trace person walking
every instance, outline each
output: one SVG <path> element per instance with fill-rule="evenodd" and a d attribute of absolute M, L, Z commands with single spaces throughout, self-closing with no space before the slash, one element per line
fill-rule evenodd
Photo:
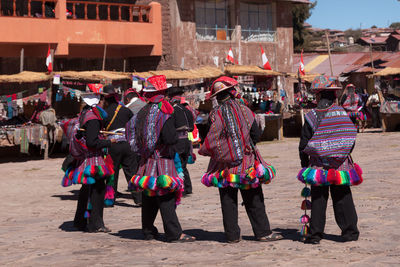
<path fill-rule="evenodd" d="M 134 191 L 143 191 L 142 198 L 142 230 L 146 240 L 150 240 L 158 237 L 158 231 L 154 224 L 158 211 L 160 211 L 164 228 L 166 240 L 169 242 L 192 242 L 196 238 L 182 233 L 182 229 L 176 213 L 176 207 L 180 202 L 183 190 L 183 179 L 179 177 L 175 166 L 174 159 L 173 146 L 177 144 L 178 138 L 173 115 L 174 108 L 164 99 L 168 88 L 165 75 L 159 75 L 148 78 L 149 87 L 144 89 L 148 103 L 143 109 L 128 122 L 126 132 L 128 140 L 133 151 L 141 155 L 139 167 L 137 172 L 132 178 L 130 182 L 130 188 Z"/>
<path fill-rule="evenodd" d="M 343 108 L 335 104 L 337 91 L 341 89 L 341 85 L 336 77 L 324 76 L 315 77 L 310 89 L 316 93 L 317 107 L 306 114 L 299 145 L 299 152 L 302 168 L 297 177 L 302 182 L 311 186 L 311 219 L 309 233 L 303 242 L 311 244 L 318 244 L 323 237 L 326 218 L 326 209 L 330 190 L 333 203 L 333 207 L 336 221 L 342 232 L 341 234 L 343 241 L 358 241 L 359 231 L 356 224 L 358 219 L 351 192 L 350 186 L 362 183 L 362 170 L 352 159 L 350 155 L 354 147 L 357 133 L 356 128 Z"/>
<path fill-rule="evenodd" d="M 237 99 L 239 95 L 234 87 L 238 84 L 237 80 L 223 76 L 214 81 L 211 90 L 211 97 L 216 97 L 218 104 L 210 115 L 211 121 L 210 129 L 199 151 L 200 155 L 211 157 L 207 171 L 202 178 L 202 183 L 209 187 L 214 186 L 219 188 L 219 192 L 223 218 L 223 223 L 227 241 L 232 244 L 240 241 L 240 228 L 238 224 L 238 200 L 237 196 L 239 189 L 242 196 L 244 205 L 257 241 L 274 241 L 283 238 L 280 234 L 271 232 L 268 218 L 265 210 L 264 197 L 261 185 L 269 183 L 275 177 L 275 169 L 264 162 L 255 144 L 261 136 L 261 131 L 256 123 L 254 113 Z"/>
<path fill-rule="evenodd" d="M 105 99 L 105 111 L 107 112 L 108 116 L 105 122 L 105 130 L 116 134 L 108 134 L 106 139 L 115 139 L 117 143 L 113 143 L 109 149 L 109 153 L 114 163 L 114 186 L 115 198 L 120 197 L 122 194 L 117 191 L 120 167 L 122 167 L 125 177 L 128 183 L 132 176 L 136 173 L 138 165 L 137 156 L 136 154 L 132 152 L 125 136 L 125 127 L 127 123 L 132 117 L 133 115 L 130 109 L 119 103 L 118 98 L 119 96 L 116 92 L 115 87 L 111 84 L 104 87 Z M 136 192 L 132 192 L 132 197 L 135 204 L 139 206 L 141 205 L 141 194 Z"/>
<path fill-rule="evenodd" d="M 85 104 L 80 114 L 78 119 L 71 120 L 62 125 L 64 131 L 70 140 L 70 152 L 72 159 L 67 166 L 63 166 L 66 170 L 62 182 L 63 187 L 75 184 L 82 184 L 79 194 L 78 202 L 74 220 L 74 225 L 78 230 L 82 230 L 90 232 L 110 232 L 111 230 L 104 225 L 103 216 L 104 203 L 111 205 L 114 198 L 113 181 L 114 175 L 113 164 L 110 156 L 105 157 L 104 148 L 110 148 L 112 143 L 116 143 L 116 139 L 106 140 L 100 132 L 104 125 L 104 121 L 108 114 L 102 108 L 104 105 L 104 94 L 102 90 L 102 85 L 90 84 L 88 88 L 92 91 L 82 94 L 82 98 Z"/>
<path fill-rule="evenodd" d="M 182 97 L 183 92 L 183 88 L 175 87 L 171 87 L 168 92 L 168 97 L 170 98 L 170 102 L 174 109 L 173 115 L 178 135 L 178 141 L 174 148 L 180 159 L 184 177 L 184 190 L 183 194 L 186 195 L 192 194 L 192 185 L 189 172 L 187 168 L 188 160 L 192 152 L 192 144 L 188 137 L 188 133 L 194 131 L 194 118 L 190 109 L 189 111 L 188 105 L 185 101 L 184 97 Z"/>

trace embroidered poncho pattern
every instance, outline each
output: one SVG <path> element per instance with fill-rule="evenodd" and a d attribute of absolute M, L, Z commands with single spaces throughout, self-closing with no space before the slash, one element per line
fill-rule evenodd
<path fill-rule="evenodd" d="M 232 99 L 224 103 L 217 108 L 211 116 L 212 124 L 209 132 L 199 152 L 199 154 L 211 157 L 207 172 L 203 176 L 201 182 L 208 187 L 214 186 L 220 188 L 231 187 L 243 189 L 248 189 L 257 187 L 261 184 L 269 184 L 276 174 L 275 168 L 264 161 L 255 146 L 251 146 L 250 133 L 250 128 L 254 121 L 254 114 L 245 106 L 237 100 Z"/>

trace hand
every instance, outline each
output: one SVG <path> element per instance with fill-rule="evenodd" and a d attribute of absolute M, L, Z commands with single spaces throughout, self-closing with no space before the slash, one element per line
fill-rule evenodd
<path fill-rule="evenodd" d="M 117 143 L 117 140 L 113 138 L 114 139 L 110 139 L 111 143 Z"/>

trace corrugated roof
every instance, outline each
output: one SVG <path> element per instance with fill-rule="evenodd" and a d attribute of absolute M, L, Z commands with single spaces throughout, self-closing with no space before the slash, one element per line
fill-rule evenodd
<path fill-rule="evenodd" d="M 371 54 L 368 52 L 356 52 L 352 53 L 332 54 L 333 75 L 338 76 L 352 72 L 372 72 L 371 65 Z M 306 69 L 306 73 L 317 73 L 330 75 L 330 66 L 327 54 L 320 54 L 315 53 L 311 54 L 303 54 L 304 63 Z M 400 67 L 400 52 L 373 52 L 372 56 L 374 63 L 375 71 L 377 72 L 388 66 L 395 68 Z M 295 54 L 293 60 L 293 72 L 296 72 L 299 66 L 300 58 L 300 54 Z M 317 61 L 319 61 L 316 66 L 313 65 Z"/>
<path fill-rule="evenodd" d="M 326 54 L 320 54 L 315 53 L 311 54 L 303 54 L 303 58 L 306 70 L 306 73 L 317 73 L 331 75 L 329 56 Z M 353 63 L 355 61 L 359 58 L 365 53 L 353 53 L 333 54 L 331 55 L 333 68 L 333 75 L 339 76 L 343 73 L 345 69 L 349 68 Z M 295 72 L 299 66 L 300 60 L 300 55 L 295 55 L 293 61 L 294 62 L 293 67 L 293 71 Z M 314 66 L 315 63 L 319 63 L 317 64 Z"/>
<path fill-rule="evenodd" d="M 400 40 L 400 34 L 393 34 L 391 35 L 390 36 L 398 40 Z"/>
<path fill-rule="evenodd" d="M 360 39 L 369 44 L 386 44 L 386 42 L 388 38 L 387 36 L 385 37 L 361 37 Z"/>

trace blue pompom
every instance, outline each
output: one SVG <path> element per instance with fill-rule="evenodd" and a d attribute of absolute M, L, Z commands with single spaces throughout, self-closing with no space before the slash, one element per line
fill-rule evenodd
<path fill-rule="evenodd" d="M 310 188 L 306 187 L 304 187 L 301 192 L 301 196 L 304 197 L 309 197 L 311 194 L 311 192 Z"/>

